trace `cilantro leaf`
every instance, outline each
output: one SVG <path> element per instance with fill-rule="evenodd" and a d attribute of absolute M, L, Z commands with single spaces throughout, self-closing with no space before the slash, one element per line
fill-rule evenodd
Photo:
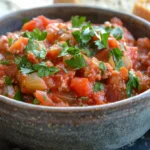
<path fill-rule="evenodd" d="M 21 99 L 21 93 L 19 89 L 18 89 L 15 94 L 13 98 L 16 100 L 21 101 L 22 97 Z"/>
<path fill-rule="evenodd" d="M 33 65 L 33 68 L 37 71 L 39 76 L 42 77 L 49 76 L 54 74 L 58 72 L 60 69 L 53 66 L 49 67 L 47 66 L 45 62 L 40 62 L 42 63 Z"/>
<path fill-rule="evenodd" d="M 117 70 L 121 69 L 119 68 L 123 66 L 123 63 L 121 59 L 122 59 L 123 53 L 119 48 L 116 48 L 112 49 L 109 53 L 109 57 L 112 56 Z"/>
<path fill-rule="evenodd" d="M 20 68 L 22 73 L 23 74 L 25 75 L 28 74 L 35 72 L 35 71 L 29 68 L 25 68 L 22 67 Z"/>
<path fill-rule="evenodd" d="M 86 19 L 86 17 L 84 16 L 79 16 L 81 17 L 77 16 L 72 16 L 71 21 L 72 23 L 72 27 L 75 28 L 81 27 L 84 23 Z"/>
<path fill-rule="evenodd" d="M 47 36 L 47 32 L 46 31 L 42 31 L 42 32 L 37 28 L 36 28 L 31 32 L 27 31 L 24 33 L 24 37 L 26 37 L 33 40 L 43 41 L 46 37 Z"/>
<path fill-rule="evenodd" d="M 111 33 L 105 32 L 107 33 L 100 33 L 102 44 L 103 42 L 104 47 L 107 47 L 108 45 L 108 38 L 110 34 Z"/>
<path fill-rule="evenodd" d="M 140 86 L 139 80 L 137 76 L 136 78 L 136 76 L 132 70 L 130 71 L 129 72 L 129 79 L 127 83 L 126 92 L 129 98 L 130 97 L 133 95 L 133 88 L 140 90 L 141 87 Z"/>
<path fill-rule="evenodd" d="M 29 39 L 28 42 L 27 46 L 26 47 L 26 52 L 31 52 L 38 58 L 45 59 L 46 55 L 46 49 L 44 45 L 39 43 L 35 43 L 33 40 Z"/>
<path fill-rule="evenodd" d="M 76 69 L 80 69 L 86 66 L 87 65 L 85 60 L 82 54 L 79 54 L 74 56 L 70 59 L 69 60 L 65 60 L 66 64 L 70 67 Z"/>
<path fill-rule="evenodd" d="M 13 39 L 12 38 L 8 38 L 8 43 L 10 47 L 13 43 Z"/>
<path fill-rule="evenodd" d="M 110 34 L 116 38 L 116 40 L 118 40 L 122 39 L 123 33 L 123 32 L 122 28 L 118 27 L 113 29 L 112 29 L 110 33 Z"/>
<path fill-rule="evenodd" d="M 98 48 L 98 49 L 102 50 L 101 49 L 105 48 L 103 43 L 99 40 L 98 40 L 94 42 L 95 44 Z"/>
<path fill-rule="evenodd" d="M 103 91 L 104 91 L 104 87 L 102 83 L 98 82 L 97 81 L 93 87 L 94 92 L 97 92 L 102 90 Z"/>
<path fill-rule="evenodd" d="M 8 65 L 10 62 L 10 60 L 0 60 L 0 64 L 4 65 Z"/>
<path fill-rule="evenodd" d="M 107 70 L 107 69 L 106 65 L 102 62 L 99 63 L 99 67 L 101 70 L 101 74 L 103 75 L 105 70 Z"/>
<path fill-rule="evenodd" d="M 69 54 L 74 55 L 79 54 L 80 50 L 79 48 L 75 47 L 69 47 L 67 43 L 65 43 L 62 45 L 62 49 L 58 57 L 64 56 Z"/>
<path fill-rule="evenodd" d="M 80 32 L 79 30 L 73 32 L 72 34 L 78 43 L 80 43 L 81 46 L 88 46 L 85 44 L 89 44 L 88 43 L 92 38 L 92 37 L 94 34 L 92 26 L 89 24 L 87 24 L 83 26 Z"/>
<path fill-rule="evenodd" d="M 12 85 L 12 82 L 9 76 L 6 76 L 5 79 L 6 84 L 8 85 Z"/>

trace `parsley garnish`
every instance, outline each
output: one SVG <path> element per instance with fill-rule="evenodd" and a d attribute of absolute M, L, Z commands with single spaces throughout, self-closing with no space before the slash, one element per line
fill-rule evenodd
<path fill-rule="evenodd" d="M 81 31 L 79 30 L 73 32 L 72 34 L 78 43 L 80 43 L 81 46 L 88 46 L 85 44 L 89 44 L 88 43 L 91 39 L 94 34 L 92 26 L 90 24 L 86 24 L 86 25 L 82 27 Z"/>
<path fill-rule="evenodd" d="M 93 87 L 94 92 L 97 92 L 101 90 L 104 91 L 104 87 L 102 83 L 98 82 L 97 81 Z"/>
<path fill-rule="evenodd" d="M 8 65 L 10 62 L 10 60 L 0 60 L 0 64 L 4 65 Z"/>
<path fill-rule="evenodd" d="M 80 69 L 86 66 L 87 65 L 85 60 L 82 54 L 79 54 L 74 56 L 69 60 L 65 60 L 66 64 L 70 67 L 76 69 Z"/>
<path fill-rule="evenodd" d="M 119 68 L 123 66 L 123 63 L 121 59 L 122 59 L 123 53 L 119 48 L 116 48 L 112 49 L 109 53 L 109 57 L 112 56 L 117 70 L 121 69 Z"/>
<path fill-rule="evenodd" d="M 9 76 L 6 76 L 5 79 L 6 84 L 8 85 L 12 85 L 12 82 Z"/>
<path fill-rule="evenodd" d="M 26 47 L 26 52 L 31 52 L 38 58 L 45 59 L 46 55 L 46 49 L 44 45 L 39 43 L 35 43 L 35 41 L 34 41 L 30 39 L 29 38 L 28 45 Z"/>
<path fill-rule="evenodd" d="M 58 57 L 64 56 L 69 54 L 74 55 L 79 54 L 80 50 L 79 48 L 75 47 L 69 47 L 67 43 L 65 43 L 62 45 L 62 49 Z"/>
<path fill-rule="evenodd" d="M 25 74 L 30 74 L 34 72 L 36 72 L 30 68 L 23 68 L 21 67 L 20 69 L 22 73 L 22 74 L 27 75 Z"/>
<path fill-rule="evenodd" d="M 42 63 L 33 65 L 34 70 L 36 70 L 39 76 L 42 77 L 49 76 L 54 74 L 58 72 L 60 69 L 53 66 L 49 67 L 47 66 L 45 62 L 40 62 Z"/>
<path fill-rule="evenodd" d="M 8 38 L 9 47 L 10 46 L 11 46 L 13 42 L 13 39 L 12 38 Z"/>
<path fill-rule="evenodd" d="M 138 76 L 137 78 L 133 71 L 129 71 L 129 81 L 127 83 L 126 92 L 129 98 L 130 97 L 131 97 L 133 93 L 133 88 L 135 88 L 139 90 L 140 90 L 140 86 Z"/>
<path fill-rule="evenodd" d="M 33 100 L 33 104 L 37 104 L 36 105 L 40 104 L 39 100 L 36 98 Z"/>
<path fill-rule="evenodd" d="M 108 44 L 108 38 L 110 34 L 111 33 L 105 32 L 107 33 L 100 33 L 100 35 L 99 40 L 95 41 L 95 44 L 98 48 L 99 49 L 107 48 Z"/>
<path fill-rule="evenodd" d="M 13 98 L 16 100 L 22 101 L 21 100 L 21 93 L 19 89 L 18 89 L 15 94 Z"/>
<path fill-rule="evenodd" d="M 71 20 L 72 22 L 72 27 L 75 28 L 81 27 L 84 23 L 86 19 L 86 17 L 84 16 L 79 16 L 81 17 L 77 16 L 72 16 Z"/>
<path fill-rule="evenodd" d="M 47 32 L 46 31 L 42 31 L 42 32 L 37 28 L 33 30 L 33 32 L 26 31 L 24 34 L 24 37 L 26 37 L 33 40 L 43 41 L 46 37 L 47 36 Z"/>
<path fill-rule="evenodd" d="M 103 75 L 105 70 L 107 70 L 107 69 L 106 65 L 102 62 L 99 63 L 99 67 L 101 70 L 101 74 Z"/>
<path fill-rule="evenodd" d="M 32 65 L 28 60 L 25 55 L 24 57 L 23 55 L 22 59 L 21 57 L 17 57 L 15 60 L 15 62 L 18 66 L 19 70 L 21 70 L 22 74 L 26 75 L 25 74 L 33 73 L 34 71 Z"/>
<path fill-rule="evenodd" d="M 118 40 L 122 39 L 123 33 L 123 32 L 122 28 L 117 27 L 117 28 L 112 29 L 110 33 L 110 34 L 116 38 L 116 40 Z"/>

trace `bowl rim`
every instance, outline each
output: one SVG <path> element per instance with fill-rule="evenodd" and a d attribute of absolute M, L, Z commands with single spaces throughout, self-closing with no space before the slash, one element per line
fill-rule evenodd
<path fill-rule="evenodd" d="M 72 112 L 78 112 L 93 111 L 104 110 L 108 109 L 115 108 L 118 106 L 120 107 L 132 103 L 141 101 L 141 99 L 150 98 L 150 89 L 142 93 L 132 97 L 124 99 L 119 101 L 101 105 L 87 106 L 83 107 L 79 106 L 61 107 L 47 106 L 36 105 L 23 102 L 15 100 L 11 98 L 5 97 L 7 96 L 0 95 L 0 100 L 4 103 L 5 103 L 14 107 L 23 108 L 30 110 L 43 111 L 43 110 L 47 112 L 67 112 L 65 113 Z M 35 11 L 40 9 L 49 8 L 57 8 L 62 7 L 60 8 L 69 7 L 77 7 L 91 9 L 97 9 L 103 11 L 107 11 L 113 13 L 127 16 L 139 21 L 142 23 L 147 25 L 150 26 L 150 22 L 149 22 L 146 20 L 135 15 L 120 11 L 116 11 L 111 9 L 98 7 L 98 6 L 79 5 L 69 4 L 53 4 L 53 5 L 38 7 L 28 9 L 24 9 L 12 12 L 5 15 L 3 15 L 0 17 L 0 21 L 8 17 L 9 19 L 9 17 L 24 13 L 25 12 L 34 10 Z"/>

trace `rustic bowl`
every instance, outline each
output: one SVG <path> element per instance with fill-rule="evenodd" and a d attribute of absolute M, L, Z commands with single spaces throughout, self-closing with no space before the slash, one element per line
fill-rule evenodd
<path fill-rule="evenodd" d="M 0 138 L 4 141 L 19 145 L 25 149 L 40 150 L 111 150 L 119 148 L 137 139 L 150 129 L 150 89 L 148 91 L 128 99 L 113 103 L 99 106 L 79 107 L 62 108 L 58 107 L 51 107 L 37 106 L 20 102 L 7 98 L 4 96 L 0 96 Z M 41 14 L 51 18 L 61 18 L 68 21 L 72 15 L 82 15 L 87 16 L 88 19 L 95 23 L 101 23 L 115 16 L 121 18 L 124 24 L 132 33 L 136 38 L 145 36 L 150 38 L 150 23 L 138 17 L 121 12 L 117 12 L 110 10 L 92 7 L 77 6 L 69 5 L 58 5 L 54 6 L 51 6 L 20 11 L 8 15 L 0 18 L 0 34 L 3 34 L 9 31 L 19 30 L 22 24 L 22 20 L 27 17 L 31 18 Z"/>

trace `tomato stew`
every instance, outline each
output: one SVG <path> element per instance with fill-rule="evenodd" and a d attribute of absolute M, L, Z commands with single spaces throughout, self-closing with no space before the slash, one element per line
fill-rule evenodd
<path fill-rule="evenodd" d="M 86 21 L 86 17 L 82 16 L 73 16 L 70 21 L 64 22 L 60 19 L 51 20 L 43 16 L 39 16 L 23 24 L 22 30 L 0 36 L 0 94 L 16 100 L 37 105 L 54 106 L 66 107 L 71 106 L 80 106 L 99 105 L 117 101 L 136 95 L 145 91 L 150 88 L 150 39 L 145 37 L 135 40 L 132 35 L 118 18 L 113 18 L 103 24 L 93 24 L 89 21 Z"/>

